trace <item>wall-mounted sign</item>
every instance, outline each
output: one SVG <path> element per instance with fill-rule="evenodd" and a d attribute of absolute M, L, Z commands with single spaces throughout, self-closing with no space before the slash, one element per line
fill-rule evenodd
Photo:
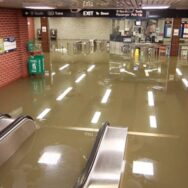
<path fill-rule="evenodd" d="M 4 51 L 7 52 L 13 51 L 16 50 L 16 41 L 14 37 L 6 37 L 8 38 L 4 38 Z"/>
<path fill-rule="evenodd" d="M 42 32 L 47 32 L 47 30 L 46 26 L 43 26 L 42 28 Z"/>
<path fill-rule="evenodd" d="M 141 9 L 130 9 L 132 10 L 126 9 L 74 9 L 76 10 L 72 9 L 54 10 L 30 10 L 27 9 L 23 10 L 23 15 L 27 17 L 127 17 L 131 18 L 132 17 L 136 18 L 145 17 L 146 15 L 146 11 Z"/>
<path fill-rule="evenodd" d="M 4 39 L 2 38 L 0 38 L 0 54 L 4 53 Z"/>
<path fill-rule="evenodd" d="M 174 36 L 179 36 L 179 29 L 174 29 L 173 37 Z"/>

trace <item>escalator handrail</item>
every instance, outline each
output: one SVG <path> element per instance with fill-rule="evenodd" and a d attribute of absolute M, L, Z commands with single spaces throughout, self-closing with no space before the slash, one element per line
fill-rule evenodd
<path fill-rule="evenodd" d="M 27 115 L 23 115 L 17 118 L 4 129 L 1 131 L 0 132 L 0 138 L 1 138 L 7 134 L 10 130 L 17 126 L 17 124 L 24 120 L 25 119 L 33 120 L 33 118 Z"/>
<path fill-rule="evenodd" d="M 0 113 L 0 118 L 3 117 L 11 118 L 12 117 L 8 114 L 6 114 Z"/>
<path fill-rule="evenodd" d="M 111 125 L 107 122 L 106 122 L 99 131 L 97 135 L 96 140 L 93 147 L 90 155 L 85 167 L 82 172 L 82 173 L 78 179 L 74 187 L 75 188 L 82 188 L 86 182 L 88 178 L 94 163 L 100 146 L 102 140 L 106 129 L 106 128 Z"/>

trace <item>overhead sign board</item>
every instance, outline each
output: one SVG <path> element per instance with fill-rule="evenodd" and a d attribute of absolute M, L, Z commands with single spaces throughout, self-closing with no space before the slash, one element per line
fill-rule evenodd
<path fill-rule="evenodd" d="M 120 17 L 118 18 L 125 17 L 132 18 L 145 17 L 146 15 L 146 14 L 145 10 L 137 9 L 130 9 L 132 10 L 126 9 L 76 9 L 50 10 L 34 10 L 26 9 L 24 10 L 23 11 L 23 15 L 27 17 Z"/>

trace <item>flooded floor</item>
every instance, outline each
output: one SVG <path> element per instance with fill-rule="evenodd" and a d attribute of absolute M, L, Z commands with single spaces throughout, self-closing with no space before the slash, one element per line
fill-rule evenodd
<path fill-rule="evenodd" d="M 187 161 L 188 155 L 188 62 L 183 60 L 182 62 L 176 58 L 168 58 L 162 57 L 158 59 L 139 58 L 130 59 L 125 55 L 119 55 L 111 54 L 106 51 L 96 51 L 95 53 L 89 54 L 67 54 L 60 52 L 53 52 L 49 54 L 45 54 L 45 76 L 32 76 L 25 79 L 21 79 L 8 85 L 0 89 L 0 112 L 10 114 L 14 117 L 24 114 L 30 115 L 34 118 L 38 128 L 35 134 L 30 137 L 14 156 L 9 159 L 0 169 L 0 188 L 57 188 L 61 187 L 66 188 L 72 188 L 86 163 L 96 137 L 97 131 L 105 121 L 109 121 L 113 126 L 128 127 L 128 139 L 126 153 L 126 165 L 124 171 L 124 177 L 122 183 L 122 188 L 187 188 L 188 182 L 188 177 L 187 173 L 188 165 Z M 41 156 L 46 153 L 58 153 L 60 158 L 57 165 L 50 165 L 41 163 Z M 39 116 L 46 108 L 48 113 L 42 118 Z"/>

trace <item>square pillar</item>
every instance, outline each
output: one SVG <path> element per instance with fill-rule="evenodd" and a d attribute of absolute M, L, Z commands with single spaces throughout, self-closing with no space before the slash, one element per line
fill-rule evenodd
<path fill-rule="evenodd" d="M 41 17 L 41 32 L 42 38 L 41 40 L 42 44 L 42 48 L 43 52 L 49 52 L 50 50 L 50 44 L 49 35 L 49 31 L 48 18 L 44 17 Z"/>

